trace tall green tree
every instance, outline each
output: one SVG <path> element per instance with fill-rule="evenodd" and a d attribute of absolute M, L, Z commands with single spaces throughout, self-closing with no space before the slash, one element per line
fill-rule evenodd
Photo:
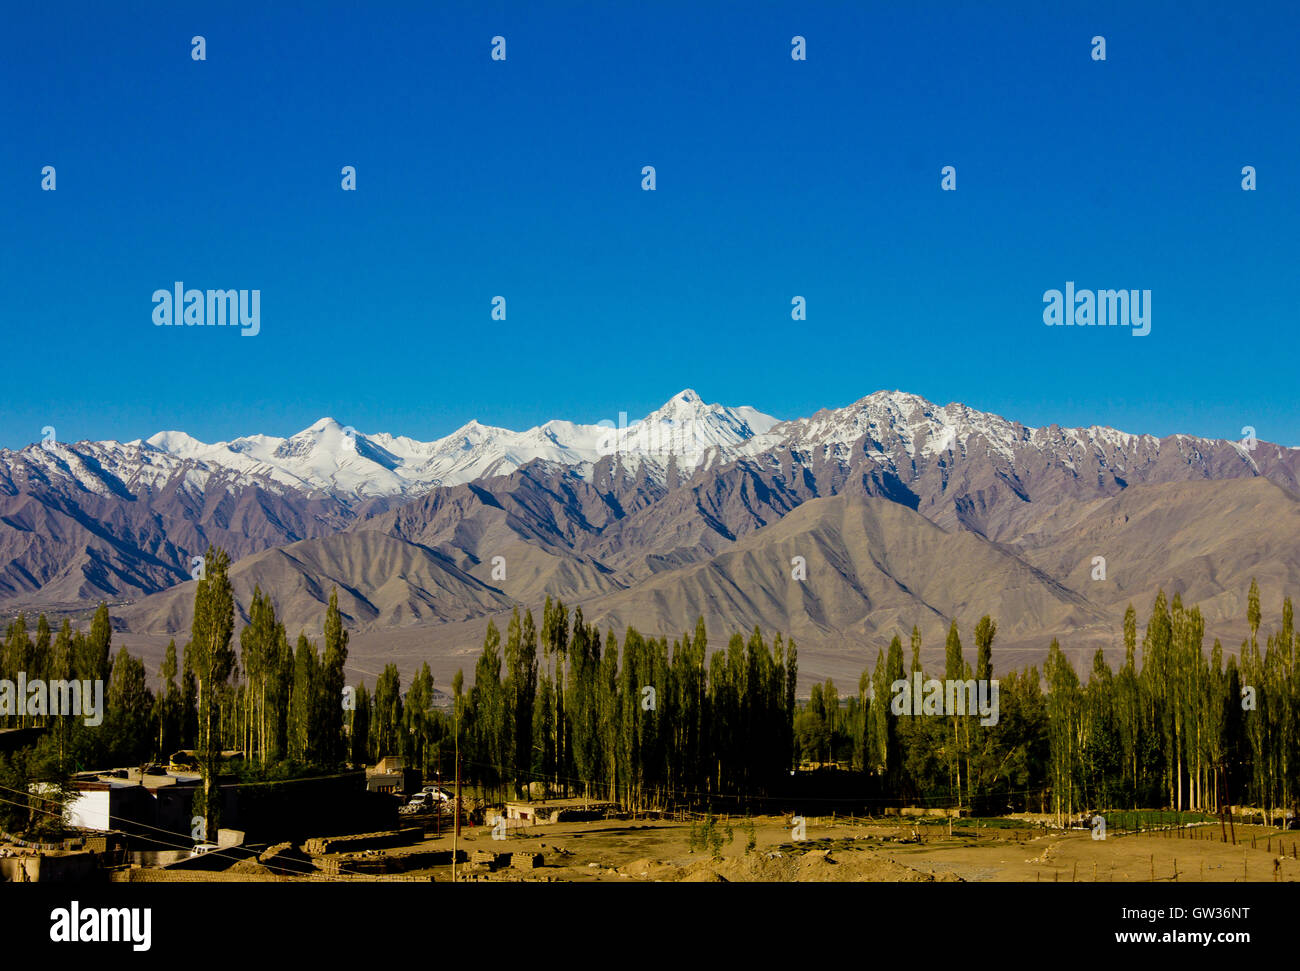
<path fill-rule="evenodd" d="M 143 662 L 129 654 L 126 648 L 122 647 L 115 658 L 106 695 L 104 733 L 111 742 L 111 757 L 114 762 L 136 763 L 148 757 L 152 750 L 154 701 L 147 685 L 147 678 Z"/>
<path fill-rule="evenodd" d="M 328 764 L 337 765 L 345 759 L 343 692 L 345 684 L 345 668 L 348 656 L 349 633 L 344 627 L 338 604 L 337 589 L 332 589 L 327 608 L 324 629 L 325 646 L 322 669 L 323 702 L 321 711 L 322 755 Z"/>
<path fill-rule="evenodd" d="M 205 570 L 196 587 L 191 635 L 191 654 L 198 695 L 199 749 L 202 784 L 201 806 L 208 834 L 217 832 L 217 794 L 222 741 L 218 731 L 220 713 L 219 700 L 221 688 L 226 685 L 235 668 L 235 654 L 231 646 L 234 624 L 234 598 L 228 575 L 230 559 L 224 550 L 209 546 L 205 558 Z M 96 624 L 92 623 L 90 656 L 96 659 L 100 655 L 99 640 L 107 644 L 107 635 L 96 635 Z M 107 613 L 104 609 L 104 622 L 107 627 Z"/>

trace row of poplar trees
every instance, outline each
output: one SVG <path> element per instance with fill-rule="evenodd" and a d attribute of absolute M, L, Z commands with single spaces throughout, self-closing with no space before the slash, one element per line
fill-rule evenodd
<path fill-rule="evenodd" d="M 672 640 L 645 637 L 629 626 L 620 642 L 612 630 L 602 638 L 595 625 L 585 623 L 580 608 L 573 611 L 547 597 L 539 630 L 530 611 L 512 614 L 503 641 L 498 627 L 490 623 L 469 691 L 459 671 L 452 686 L 465 775 L 491 792 L 522 794 L 527 783 L 543 783 L 549 790 L 611 800 L 634 808 L 703 801 L 716 794 L 742 797 L 764 793 L 792 767 L 797 649 L 778 635 L 770 645 L 756 628 L 750 637 L 732 636 L 725 651 L 709 652 L 702 618 L 692 634 Z"/>
<path fill-rule="evenodd" d="M 1204 649 L 1204 621 L 1199 609 L 1158 592 L 1140 640 L 1135 608 L 1127 608 L 1123 626 L 1124 664 L 1116 671 L 1098 649 L 1087 672 L 1079 670 L 1054 639 L 1041 672 L 1033 666 L 1000 678 L 998 724 L 982 727 L 977 716 L 916 717 L 892 714 L 890 685 L 919 671 L 925 679 L 939 676 L 922 668 L 920 632 L 912 630 L 910 664 L 905 667 L 903 646 L 898 636 L 861 677 L 857 696 L 841 700 L 832 681 L 813 686 L 810 701 L 795 718 L 796 745 L 802 761 L 846 763 L 870 778 L 866 792 L 874 801 L 972 806 L 982 812 L 1029 809 L 1054 812 L 1060 819 L 1099 809 L 1163 807 L 1183 811 L 1213 811 L 1228 803 L 1247 803 L 1261 808 L 1270 819 L 1280 809 L 1295 810 L 1300 789 L 1300 687 L 1296 667 L 1297 640 L 1291 601 L 1284 598 L 1278 628 L 1260 640 L 1261 612 L 1258 586 L 1253 581 L 1246 601 L 1249 633 L 1237 655 L 1226 656 L 1217 638 L 1208 654 Z M 993 678 L 992 646 L 997 624 L 986 616 L 975 627 L 976 668 L 965 661 L 957 625 L 950 626 L 945 645 L 944 681 Z"/>
<path fill-rule="evenodd" d="M 323 652 L 302 633 L 293 648 L 268 596 L 256 589 L 237 640 L 226 553 L 210 548 L 195 594 L 194 622 L 179 661 L 174 641 L 167 649 L 157 690 L 151 692 L 143 663 L 122 648 L 114 656 L 109 611 L 101 604 L 85 633 L 38 618 L 34 638 L 23 615 L 8 625 L 0 652 L 0 678 L 103 680 L 106 684 L 103 726 L 41 713 L 0 716 L 0 727 L 47 726 L 34 754 L 50 775 L 165 757 L 179 749 L 195 750 L 205 775 L 205 806 L 217 776 L 221 750 L 241 749 L 247 770 L 271 777 L 402 753 L 413 766 L 451 776 L 458 746 L 467 780 L 499 796 L 524 794 L 527 783 L 638 807 L 764 796 L 798 763 L 846 763 L 860 775 L 844 795 L 867 802 L 966 805 L 988 812 L 1034 808 L 1066 818 L 1084 810 L 1163 807 L 1211 811 L 1226 802 L 1255 804 L 1270 815 L 1300 802 L 1300 696 L 1293 605 L 1285 598 L 1277 628 L 1263 633 L 1259 589 L 1253 581 L 1247 599 L 1248 638 L 1227 658 L 1217 639 L 1207 654 L 1201 611 L 1158 593 L 1140 638 L 1136 613 L 1130 605 L 1123 624 L 1124 664 L 1115 671 L 1099 649 L 1085 675 L 1054 639 L 1041 673 L 1033 666 L 1000 678 L 998 723 L 982 727 L 977 716 L 917 717 L 893 714 L 891 685 L 923 670 L 920 633 L 912 628 L 909 665 L 897 635 L 859 680 L 857 695 L 841 699 L 832 681 L 814 685 L 808 703 L 796 704 L 797 654 L 794 642 L 733 634 L 724 650 L 709 652 L 704 623 L 671 643 L 627 628 L 620 641 L 548 597 L 539 629 L 530 611 L 515 611 L 504 634 L 490 622 L 470 689 L 457 673 L 452 712 L 440 710 L 427 662 L 404 693 L 396 665 L 387 665 L 371 692 L 344 684 L 348 637 L 333 593 L 325 613 Z M 956 623 L 947 632 L 943 679 L 992 679 L 996 622 L 986 616 L 974 627 L 975 667 L 966 660 Z"/>
<path fill-rule="evenodd" d="M 1277 630 L 1266 634 L 1262 652 L 1259 637 L 1262 618 L 1258 585 L 1252 580 L 1247 599 L 1248 637 L 1228 660 L 1217 637 L 1207 657 L 1204 647 L 1204 620 L 1198 608 L 1185 606 L 1177 594 L 1170 602 L 1162 591 L 1156 596 L 1139 646 L 1135 613 L 1130 605 L 1124 620 L 1125 663 L 1113 672 L 1099 651 L 1085 683 L 1054 640 L 1045 666 L 1052 759 L 1050 770 L 1054 809 L 1060 814 L 1101 806 L 1164 806 L 1175 810 L 1208 811 L 1225 804 L 1244 802 L 1262 809 L 1269 820 L 1280 810 L 1296 810 L 1300 788 L 1300 686 L 1297 682 L 1297 647 L 1292 602 L 1285 597 Z"/>

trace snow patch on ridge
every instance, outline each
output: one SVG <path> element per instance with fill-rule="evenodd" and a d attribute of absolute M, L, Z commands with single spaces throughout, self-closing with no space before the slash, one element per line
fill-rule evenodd
<path fill-rule="evenodd" d="M 36 475 L 73 481 L 79 488 L 100 494 L 165 488 L 174 481 L 179 487 L 200 495 L 217 476 L 226 489 L 254 484 L 276 491 L 318 493 L 357 498 L 413 496 L 441 486 L 508 474 L 538 460 L 590 479 L 600 461 L 617 454 L 626 467 L 661 483 L 672 465 L 682 475 L 783 451 L 799 461 L 817 459 L 850 465 L 854 452 L 893 471 L 910 474 L 951 455 L 965 457 L 977 441 L 977 454 L 1000 457 L 1012 471 L 1026 448 L 1074 471 L 1090 463 L 1122 474 L 1129 459 L 1143 460 L 1160 454 L 1160 440 L 1096 425 L 1085 428 L 1030 427 L 956 403 L 940 406 L 917 395 L 899 391 L 877 391 L 842 409 L 824 409 L 809 417 L 782 422 L 749 406 L 731 407 L 706 402 L 688 387 L 641 419 L 616 428 L 614 421 L 585 425 L 555 418 L 521 433 L 472 420 L 446 436 L 427 442 L 387 433 L 362 434 L 327 416 L 288 438 L 257 434 L 209 445 L 180 430 L 161 431 L 141 442 L 82 442 L 48 451 L 36 444 L 16 453 L 0 449 L 0 458 L 18 477 Z M 1171 441 L 1189 461 L 1200 461 L 1218 442 L 1178 434 Z M 1255 458 L 1232 442 L 1257 471 Z"/>

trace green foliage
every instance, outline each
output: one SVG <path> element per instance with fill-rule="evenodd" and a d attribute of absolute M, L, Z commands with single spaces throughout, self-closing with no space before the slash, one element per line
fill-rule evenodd
<path fill-rule="evenodd" d="M 1059 822 L 1086 809 L 1163 804 L 1184 811 L 1249 799 L 1272 812 L 1300 801 L 1300 686 L 1295 675 L 1296 639 L 1291 601 L 1284 598 L 1279 628 L 1260 639 L 1263 616 L 1257 586 L 1252 585 L 1246 612 L 1248 634 L 1238 658 L 1227 658 L 1217 641 L 1207 657 L 1201 611 L 1158 592 L 1140 640 L 1137 614 L 1130 604 L 1123 622 L 1124 665 L 1114 671 L 1099 650 L 1088 667 L 1077 665 L 1059 642 L 1051 643 L 1042 678 L 1034 667 L 1000 677 L 1000 717 L 996 726 L 980 726 L 974 717 L 922 718 L 892 715 L 888 687 L 902 677 L 902 644 L 897 638 L 858 683 L 866 710 L 862 717 L 862 768 L 881 782 L 881 792 L 901 795 L 904 801 L 972 805 L 986 810 L 1031 809 L 1055 812 Z M 992 645 L 997 625 L 986 616 L 975 626 L 976 677 L 993 677 Z M 816 713 L 826 707 L 823 687 L 795 723 L 807 757 L 817 748 Z M 945 642 L 945 677 L 971 677 L 954 626 Z M 912 669 L 921 672 L 919 633 L 913 628 Z M 1242 691 L 1253 687 L 1257 710 L 1242 711 Z"/>
<path fill-rule="evenodd" d="M 112 742 L 118 759 L 132 763 L 144 760 L 154 751 L 154 735 L 156 727 L 153 696 L 149 690 L 143 662 L 131 656 L 123 646 L 116 655 L 107 692 L 105 718 L 103 724 L 104 733 Z"/>
<path fill-rule="evenodd" d="M 720 860 L 723 858 L 722 847 L 723 843 L 722 834 L 715 825 L 710 830 L 708 836 L 708 845 L 710 850 L 711 858 L 715 860 Z"/>
<path fill-rule="evenodd" d="M 0 830 L 38 841 L 46 839 L 55 840 L 62 838 L 64 824 L 64 806 L 74 793 L 69 784 L 68 773 L 61 767 L 57 747 L 47 736 L 35 745 L 10 753 L 0 753 Z"/>
<path fill-rule="evenodd" d="M 337 590 L 332 590 L 326 612 L 324 627 L 325 648 L 320 679 L 321 696 L 317 723 L 320 734 L 318 757 L 324 764 L 338 764 L 346 759 L 344 730 L 343 690 L 345 685 L 344 669 L 347 661 L 349 634 L 343 627 L 341 614 L 338 607 Z M 433 679 L 429 676 L 425 694 L 431 689 Z M 427 663 L 423 673 L 428 674 Z"/>
<path fill-rule="evenodd" d="M 724 843 L 722 830 L 718 825 L 712 813 L 708 813 L 702 827 L 702 846 L 709 849 L 711 856 L 714 860 L 721 860 L 723 856 L 722 849 Z"/>
<path fill-rule="evenodd" d="M 377 760 L 387 756 L 400 754 L 400 729 L 403 719 L 403 705 L 400 686 L 400 677 L 396 664 L 388 663 L 376 682 L 370 728 L 371 737 L 370 751 Z"/>
<path fill-rule="evenodd" d="M 111 654 L 112 627 L 103 604 L 84 630 L 18 615 L 7 625 L 0 647 L 0 678 L 105 679 L 105 720 L 99 728 L 42 713 L 0 715 L 2 727 L 45 727 L 40 744 L 0 766 L 5 778 L 26 784 L 36 772 L 54 783 L 76 769 L 139 763 L 186 747 L 198 750 L 207 803 L 222 748 L 242 750 L 241 776 L 263 779 L 402 753 L 413 766 L 452 777 L 453 732 L 458 724 L 466 783 L 497 799 L 537 782 L 638 808 L 767 796 L 788 791 L 790 772 L 802 761 L 847 764 L 865 800 L 968 806 L 979 812 L 1053 811 L 1061 821 L 1082 811 L 1165 805 L 1173 811 L 1204 812 L 1228 801 L 1260 805 L 1267 816 L 1300 803 L 1300 688 L 1296 676 L 1297 639 L 1291 601 L 1284 597 L 1279 621 L 1269 630 L 1257 583 L 1248 594 L 1241 650 L 1228 657 L 1217 640 L 1207 653 L 1200 609 L 1157 593 L 1143 629 L 1131 604 L 1122 625 L 1123 665 L 1113 669 L 1099 650 L 1089 659 L 1054 640 L 1043 665 L 1001 675 L 998 724 L 982 727 L 975 716 L 913 717 L 892 712 L 893 684 L 923 670 L 919 629 L 892 638 L 843 698 L 832 680 L 813 685 L 807 704 L 796 703 L 798 648 L 778 635 L 769 642 L 759 630 L 730 636 L 725 649 L 710 652 L 703 620 L 679 639 L 645 637 L 632 627 L 603 635 L 559 601 L 547 601 L 539 628 L 530 611 L 513 613 L 504 639 L 490 622 L 469 690 L 460 672 L 453 681 L 455 716 L 435 708 L 433 674 L 422 664 L 404 694 L 397 666 L 388 663 L 371 691 L 358 684 L 351 711 L 341 705 L 348 639 L 335 592 L 324 614 L 324 653 L 303 633 L 292 650 L 270 598 L 255 588 L 235 658 L 233 598 L 225 553 L 209 548 L 204 578 L 196 586 L 193 628 L 178 660 L 176 643 L 169 644 L 153 692 L 143 664 L 123 648 Z M 956 623 L 946 633 L 943 666 L 947 679 L 993 678 L 997 623 L 985 615 L 973 626 L 974 669 L 966 658 Z M 691 845 L 717 853 L 735 834 L 710 818 L 691 828 Z M 750 820 L 746 853 L 756 845 Z M 5 809 L 24 818 L 29 806 Z"/>
<path fill-rule="evenodd" d="M 504 683 L 497 629 L 490 623 L 465 710 L 463 748 L 466 778 L 495 792 L 544 780 L 553 792 L 578 787 L 588 796 L 615 799 L 633 807 L 661 805 L 670 800 L 699 801 L 711 793 L 760 794 L 790 770 L 793 710 L 785 707 L 793 689 L 788 666 L 795 654 L 779 637 L 770 647 L 757 630 L 747 640 L 737 635 L 706 664 L 707 636 L 701 619 L 693 635 L 676 641 L 648 638 L 628 627 L 621 648 L 612 631 L 605 637 L 558 601 L 545 606 L 540 632 L 545 666 L 537 665 L 532 612 L 513 617 L 507 632 Z"/>
<path fill-rule="evenodd" d="M 198 682 L 199 734 L 198 746 L 203 783 L 199 796 L 203 803 L 209 833 L 216 833 L 216 807 L 217 769 L 222 743 L 220 728 L 221 703 L 225 696 L 223 690 L 235 669 L 236 659 L 231 643 L 234 626 L 234 599 L 228 575 L 229 558 L 225 551 L 209 546 L 205 560 L 205 575 L 197 582 L 191 631 L 192 665 Z M 99 653 L 92 643 L 92 656 Z M 92 624 L 92 642 L 96 630 Z"/>

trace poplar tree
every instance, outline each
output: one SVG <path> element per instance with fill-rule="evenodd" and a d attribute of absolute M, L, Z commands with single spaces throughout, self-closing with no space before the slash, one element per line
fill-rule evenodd
<path fill-rule="evenodd" d="M 207 833 L 215 836 L 217 829 L 217 811 L 216 798 L 221 750 L 219 697 L 235 668 L 235 655 L 231 645 L 234 622 L 234 599 L 228 575 L 230 560 L 225 551 L 210 545 L 206 551 L 204 576 L 197 582 L 190 642 L 192 669 L 196 680 L 199 734 L 198 746 L 202 781 L 202 807 Z M 96 662 L 108 645 L 107 612 L 102 606 L 95 616 L 98 622 L 102 611 L 105 630 L 97 630 L 97 624 L 93 622 L 88 648 L 92 663 Z"/>
<path fill-rule="evenodd" d="M 1044 672 L 1048 685 L 1047 705 L 1050 761 L 1049 777 L 1053 811 L 1057 818 L 1057 825 L 1061 827 L 1074 812 L 1077 804 L 1077 776 L 1081 714 L 1079 683 L 1076 673 L 1054 637 L 1050 645 Z"/>
<path fill-rule="evenodd" d="M 147 678 L 143 662 L 129 654 L 125 647 L 120 647 L 114 662 L 105 701 L 104 735 L 109 741 L 113 761 L 139 762 L 151 751 L 153 698 L 147 686 Z"/>
<path fill-rule="evenodd" d="M 506 718 L 503 686 L 501 680 L 501 664 L 500 633 L 490 620 L 482 651 L 475 669 L 475 677 L 469 700 L 469 733 L 478 781 L 488 789 L 500 789 L 507 772 L 505 753 Z"/>
<path fill-rule="evenodd" d="M 307 764 L 316 763 L 319 759 L 322 740 L 314 731 L 318 724 L 318 713 L 321 702 L 321 671 L 316 645 L 307 638 L 305 632 L 300 632 L 294 656 L 293 677 L 290 699 L 290 756 L 293 760 Z"/>
<path fill-rule="evenodd" d="M 400 677 L 396 664 L 388 663 L 376 682 L 371 720 L 371 752 L 377 760 L 400 753 L 400 730 L 403 707 L 400 686 Z"/>
<path fill-rule="evenodd" d="M 506 648 L 507 680 L 505 690 L 505 698 L 511 711 L 508 725 L 509 735 L 506 746 L 517 797 L 523 793 L 521 784 L 531 774 L 533 755 L 533 718 L 537 687 L 537 635 L 530 610 L 526 622 L 522 622 L 517 607 L 513 613 L 507 629 Z"/>
<path fill-rule="evenodd" d="M 350 762 L 357 767 L 362 767 L 370 762 L 369 743 L 371 716 L 370 695 L 363 681 L 357 687 L 355 698 L 355 705 L 350 715 Z"/>
<path fill-rule="evenodd" d="M 164 760 L 170 752 L 175 750 L 179 741 L 180 723 L 180 691 L 176 680 L 179 667 L 175 639 L 170 639 L 160 670 L 160 687 L 154 702 L 154 718 L 157 731 L 155 757 Z"/>
<path fill-rule="evenodd" d="M 343 627 L 342 616 L 338 607 L 337 588 L 331 590 L 325 618 L 324 631 L 325 648 L 322 664 L 322 706 L 320 714 L 321 755 L 328 764 L 335 765 L 343 761 L 345 754 L 345 742 L 343 730 L 344 712 L 342 704 L 348 648 L 349 632 Z"/>
<path fill-rule="evenodd" d="M 244 704 L 245 724 L 244 750 L 250 759 L 256 756 L 265 764 L 270 748 L 266 720 L 268 683 L 273 680 L 279 661 L 277 654 L 277 625 L 274 608 L 269 598 L 261 591 L 260 586 L 255 586 L 248 610 L 250 620 L 240 633 L 241 659 L 245 684 Z"/>
<path fill-rule="evenodd" d="M 434 687 L 433 678 L 427 662 L 424 662 L 412 681 L 403 703 L 403 721 L 405 730 L 403 734 L 404 752 L 408 765 L 419 768 L 423 772 L 427 770 L 429 744 L 431 737 L 430 711 Z"/>
<path fill-rule="evenodd" d="M 968 800 L 972 802 L 983 795 L 983 791 L 996 767 L 991 755 L 989 739 L 990 729 L 980 724 L 978 719 L 967 717 L 963 722 Z M 974 633 L 977 660 L 974 675 L 977 685 L 977 699 L 979 685 L 993 681 L 992 647 L 997 631 L 997 622 L 986 614 L 977 622 Z"/>
<path fill-rule="evenodd" d="M 112 630 L 107 605 L 101 602 L 96 610 L 91 623 L 89 633 L 84 643 L 84 658 L 78 677 L 91 680 L 100 680 L 107 683 L 111 675 L 111 650 Z M 229 561 L 227 556 L 225 562 L 228 567 Z M 220 551 L 223 557 L 225 551 Z"/>
<path fill-rule="evenodd" d="M 955 709 L 949 715 L 949 728 L 945 745 L 945 755 L 948 768 L 950 791 L 959 806 L 962 801 L 962 770 L 963 750 L 961 733 L 964 717 L 957 715 Z M 945 669 L 944 678 L 947 683 L 963 681 L 965 663 L 963 659 L 962 649 L 956 621 L 952 620 L 945 643 Z"/>

